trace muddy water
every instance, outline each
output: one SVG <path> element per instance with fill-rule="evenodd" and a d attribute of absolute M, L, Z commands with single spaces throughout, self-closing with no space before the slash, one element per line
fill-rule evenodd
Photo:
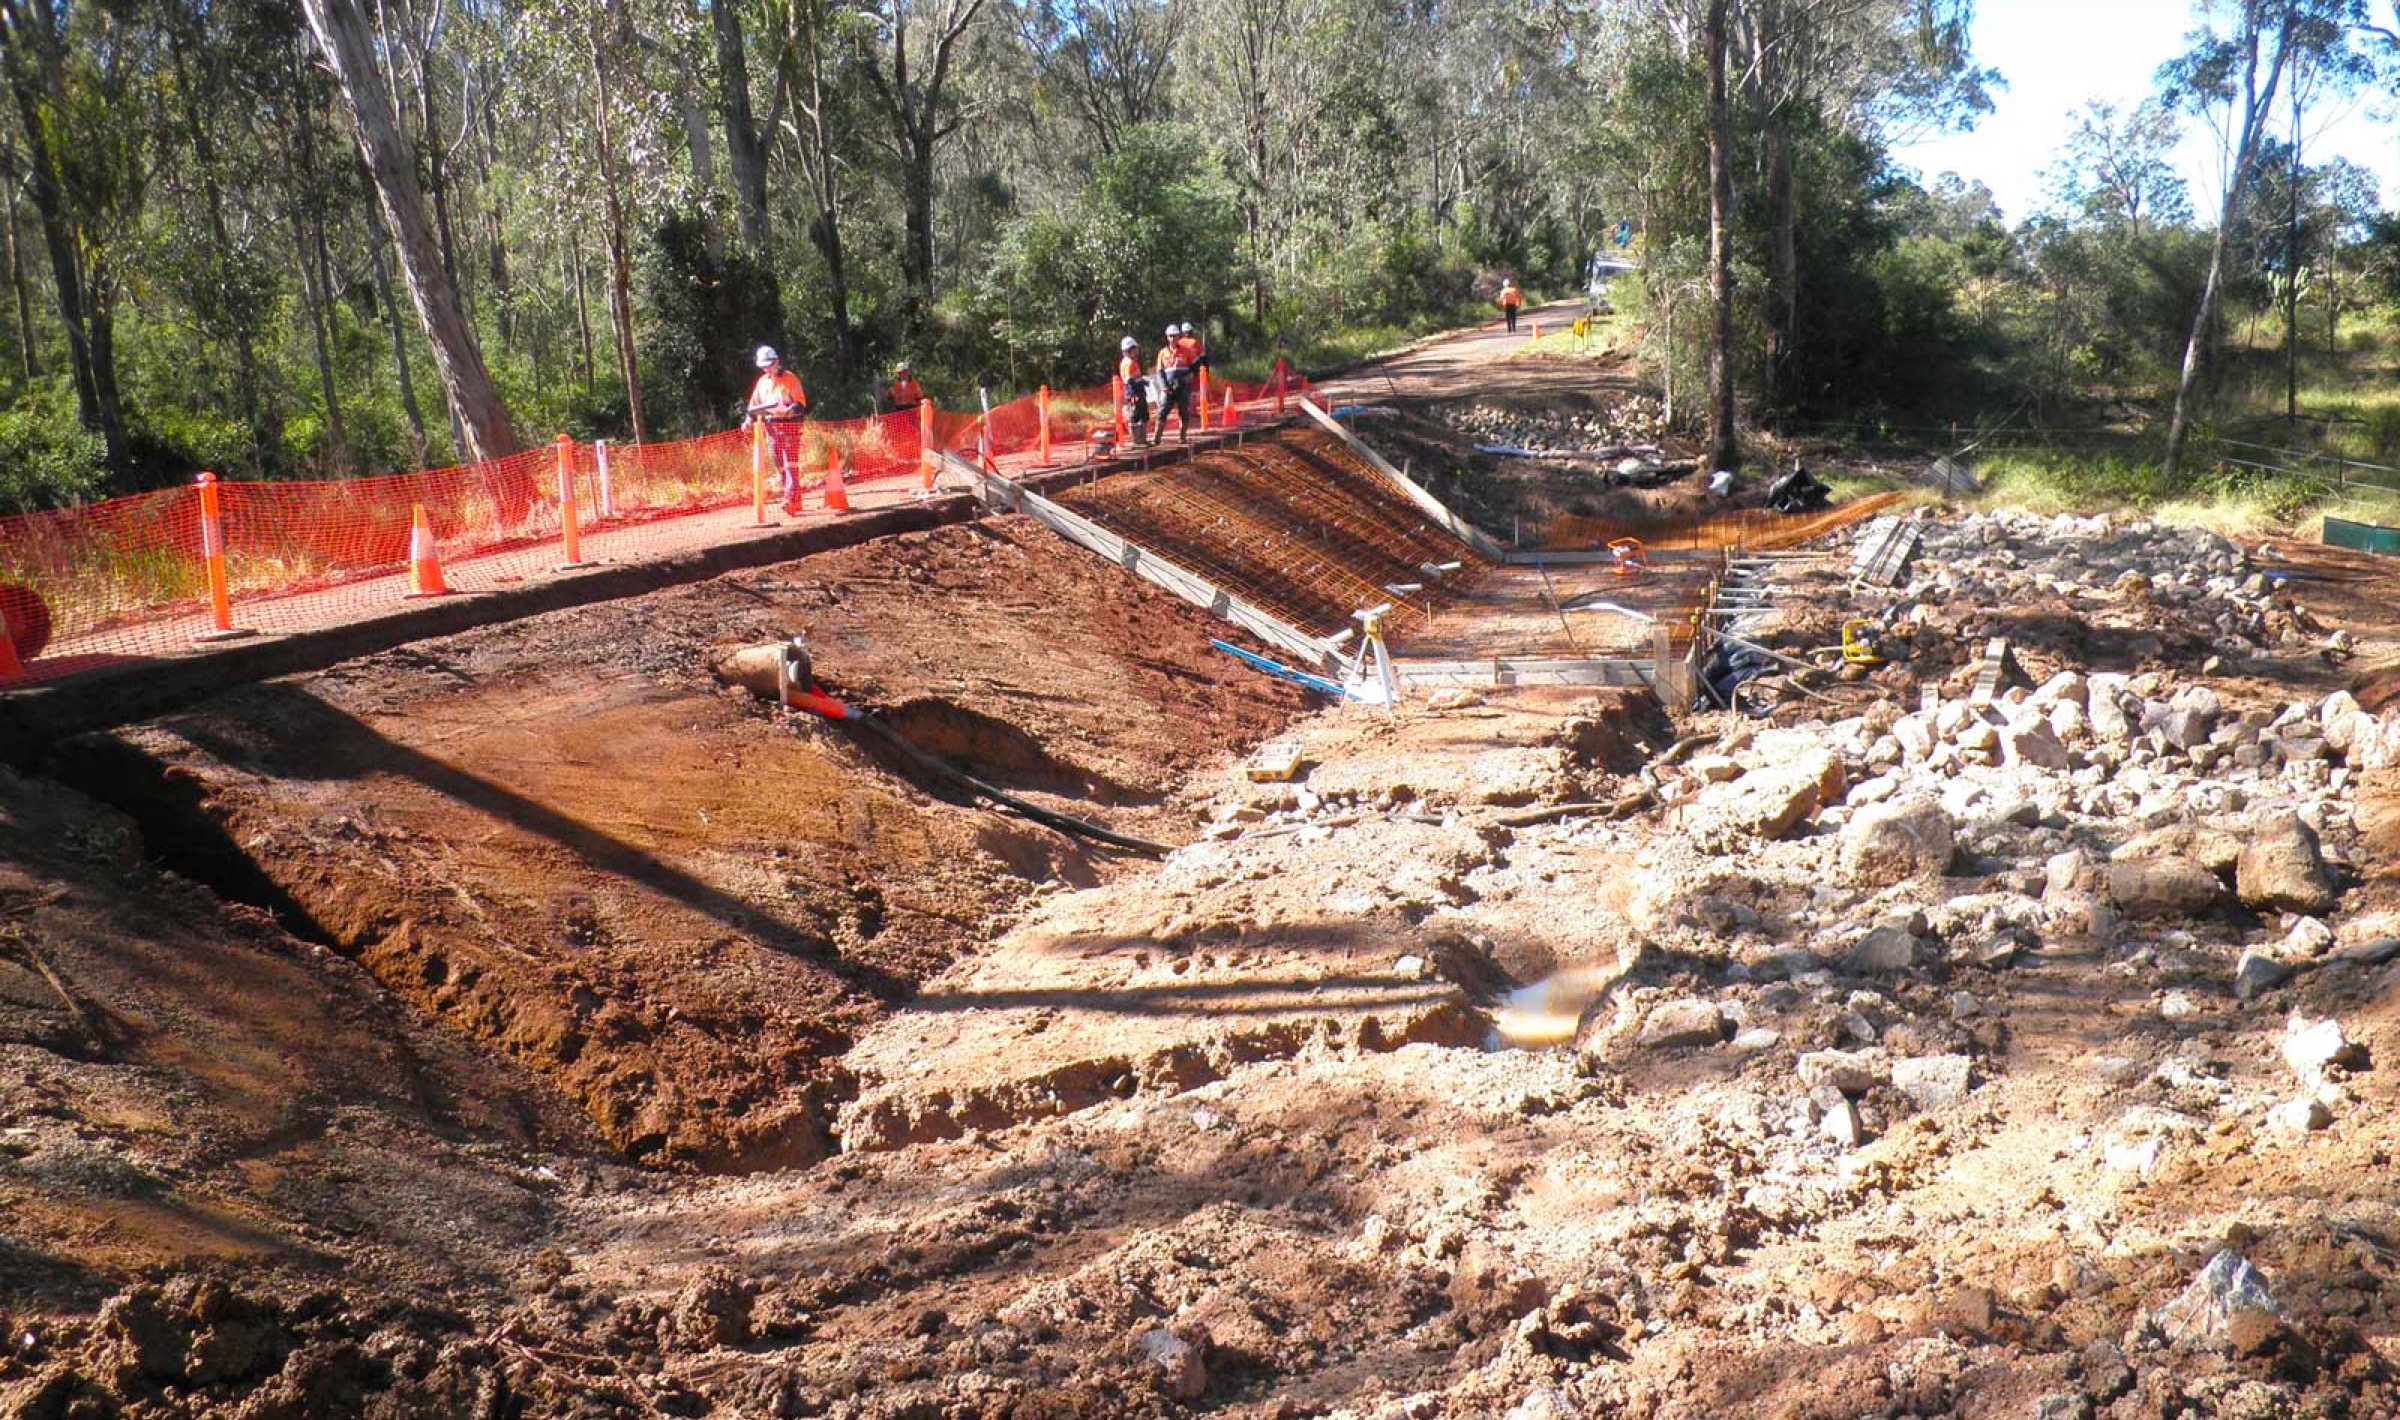
<path fill-rule="evenodd" d="M 1492 1012 L 1492 1027 L 1486 1042 L 1486 1049 L 1544 1049 L 1572 1043 L 1582 1014 L 1621 974 L 1618 966 L 1571 966 L 1509 992 Z"/>

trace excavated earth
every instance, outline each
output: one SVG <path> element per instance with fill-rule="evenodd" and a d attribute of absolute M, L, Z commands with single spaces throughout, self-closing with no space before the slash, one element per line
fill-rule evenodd
<path fill-rule="evenodd" d="M 1751 682 L 1744 714 L 1666 718 L 1619 691 L 1458 692 L 1397 711 L 1324 707 L 1208 648 L 1225 627 L 1012 517 L 408 647 L 58 748 L 47 779 L 0 778 L 0 1417 L 694 1416 L 755 1417 L 1510 1417 L 2376 1417 L 2400 1409 L 2400 1003 L 2400 595 L 2372 561 L 2118 521 L 1929 515 L 1918 569 L 1891 593 L 1849 588 L 1847 537 L 1773 566 L 1778 606 L 1744 631 L 1805 659 L 1850 616 L 1888 613 L 1887 665 Z M 1151 864 L 955 798 L 836 729 L 716 683 L 725 651 L 797 633 L 836 693 L 1025 799 L 1177 848 Z M 1244 767 L 1270 738 L 1301 761 L 1292 782 L 1254 782 Z M 2017 673 L 1976 701 L 1979 656 L 2008 637 Z"/>

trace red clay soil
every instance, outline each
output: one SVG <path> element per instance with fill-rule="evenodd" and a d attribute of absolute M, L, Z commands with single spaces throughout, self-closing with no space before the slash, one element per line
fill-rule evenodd
<path fill-rule="evenodd" d="M 0 1280 L 0 1304 L 92 1307 L 124 1278 L 197 1261 L 243 1268 L 275 1261 L 351 1269 L 363 1285 L 414 1276 L 445 1292 L 488 1278 L 552 1226 L 547 1185 L 508 1164 L 514 1146 L 590 1150 L 590 1129 L 526 1074 L 492 1061 L 398 1005 L 354 963 L 289 935 L 258 909 L 224 903 L 193 882 L 146 866 L 143 838 L 129 819 L 58 785 L 0 771 Z M 27 1350 L 25 1329 L 6 1328 L 8 1352 Z"/>
<path fill-rule="evenodd" d="M 1092 882 L 1111 866 L 1074 840 L 1014 818 L 932 797 L 822 722 L 799 722 L 716 685 L 704 669 L 722 650 L 806 632 L 823 679 L 918 742 L 1011 789 L 1152 837 L 1178 834 L 1156 805 L 1191 766 L 1271 734 L 1296 706 L 1296 695 L 1207 647 L 1223 626 L 1024 522 L 1010 521 L 903 538 L 680 590 L 490 628 L 243 690 L 171 719 L 80 742 L 61 756 L 65 773 L 140 810 L 156 838 L 229 893 L 272 905 L 363 964 L 399 996 L 559 1090 L 624 1156 L 656 1164 L 735 1170 L 806 1163 L 825 1154 L 829 1111 L 851 1088 L 832 1056 L 929 974 L 992 936 L 1038 881 Z"/>

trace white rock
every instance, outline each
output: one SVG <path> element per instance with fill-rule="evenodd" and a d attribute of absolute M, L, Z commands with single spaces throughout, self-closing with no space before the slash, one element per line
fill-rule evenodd
<path fill-rule="evenodd" d="M 1948 1054 L 1932 1056 L 1900 1058 L 1892 1062 L 1891 1071 L 1893 1085 L 1921 1109 L 1929 1112 L 1946 1108 L 1964 1099 L 1970 1090 L 1971 1060 L 1965 1055 Z"/>
<path fill-rule="evenodd" d="M 1141 1334 L 1135 1341 L 1135 1351 L 1140 1358 L 1158 1370 L 1169 1392 L 1177 1399 L 1192 1400 L 1199 1398 L 1207 1388 L 1207 1373 L 1199 1349 L 1191 1342 L 1163 1328 L 1155 1328 Z"/>
<path fill-rule="evenodd" d="M 2298 961 L 2321 957 L 2334 945 L 2335 937 L 2333 929 L 2320 918 L 2304 916 L 2297 919 L 2281 945 L 2281 955 L 2287 960 Z"/>
<path fill-rule="evenodd" d="M 2285 1062 L 2304 1083 L 2321 1083 L 2328 1068 L 2348 1063 L 2354 1056 L 2354 1048 L 2347 1040 L 2338 1021 L 2328 1018 L 2312 1022 L 2296 1013 L 2288 1019 L 2281 1049 Z"/>
<path fill-rule="evenodd" d="M 2303 1096 L 2276 1106 L 2267 1112 L 2263 1125 L 2271 1133 L 2289 1136 L 2299 1136 L 2328 1127 L 2332 1120 L 2331 1112 L 2322 1102 L 2312 1097 Z"/>
<path fill-rule="evenodd" d="M 1848 1097 L 1863 1094 L 1875 1084 L 1878 1074 L 1874 1057 L 1864 1052 L 1823 1050 L 1803 1053 L 1796 1059 L 1796 1071 L 1803 1085 L 1811 1089 L 1829 1087 Z"/>

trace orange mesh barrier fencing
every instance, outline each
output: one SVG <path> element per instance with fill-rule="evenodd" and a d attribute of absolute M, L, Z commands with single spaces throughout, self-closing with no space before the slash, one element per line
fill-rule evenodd
<path fill-rule="evenodd" d="M 412 526 L 419 507 L 425 511 L 443 584 L 451 594 L 495 591 L 552 570 L 567 561 L 560 445 L 552 443 L 478 465 L 340 480 L 216 483 L 221 536 L 208 535 L 198 487 L 173 488 L 62 510 L 0 518 L 0 629 L 16 654 L 0 656 L 0 685 L 25 685 L 116 662 L 178 653 L 213 630 L 209 554 L 219 557 L 232 626 L 239 632 L 286 633 L 326 629 L 390 610 L 409 594 Z M 567 444 L 563 477 L 571 483 L 581 561 L 628 562 L 702 549 L 752 526 L 753 456 L 750 432 L 730 430 L 658 445 Z M 772 441 L 764 481 L 769 514 L 782 499 L 782 465 L 789 462 L 804 508 L 820 511 L 827 466 L 838 466 L 845 486 L 883 485 L 887 500 L 915 489 L 924 476 L 919 415 L 914 412 L 810 423 Z M 935 447 L 1022 474 L 1039 466 L 1043 441 L 1042 401 L 1032 394 L 990 409 L 936 407 L 930 421 Z M 1048 395 L 1051 461 L 1071 465 L 1096 455 L 1089 436 L 1112 424 L 1113 392 L 1105 385 Z M 1244 419 L 1256 418 L 1310 389 L 1297 374 L 1230 389 Z"/>
<path fill-rule="evenodd" d="M 1648 552 L 1737 550 L 1770 551 L 1790 548 L 1848 527 L 1889 506 L 1901 496 L 1896 493 L 1879 493 L 1819 512 L 1793 515 L 1766 509 L 1744 509 L 1652 518 L 1604 518 L 1569 515 L 1558 517 L 1544 531 L 1541 547 L 1547 551 L 1597 550 L 1621 538 L 1637 539 Z"/>

